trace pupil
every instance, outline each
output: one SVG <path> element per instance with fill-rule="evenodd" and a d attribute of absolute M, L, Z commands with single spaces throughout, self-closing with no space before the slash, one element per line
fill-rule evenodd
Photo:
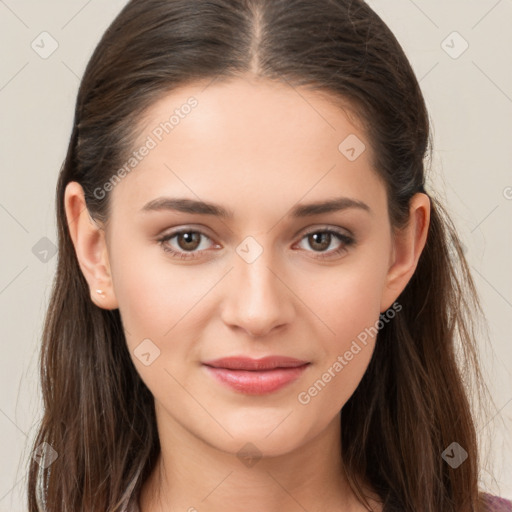
<path fill-rule="evenodd" d="M 196 239 L 198 234 L 196 233 L 186 232 L 188 233 L 182 233 L 181 235 L 185 240 L 185 248 L 196 248 L 194 247 L 188 247 L 188 244 L 190 244 L 194 245 L 194 242 L 193 238 L 196 237 Z M 196 243 L 197 241 L 197 240 L 195 241 Z"/>
<path fill-rule="evenodd" d="M 324 249 L 329 246 L 329 240 L 330 234 L 328 233 L 316 233 L 312 235 L 315 242 L 316 243 L 320 243 L 320 246 L 321 244 L 323 249 Z M 317 240 L 316 240 L 319 236 L 320 238 L 324 237 L 325 235 L 326 239 L 324 243 L 320 242 Z"/>

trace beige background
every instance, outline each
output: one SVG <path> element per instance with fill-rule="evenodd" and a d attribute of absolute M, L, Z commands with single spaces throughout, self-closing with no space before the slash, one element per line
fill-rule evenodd
<path fill-rule="evenodd" d="M 0 43 L 2 59 L 0 70 L 1 145 L 0 225 L 2 236 L 2 264 L 0 268 L 0 299 L 2 347 L 0 362 L 0 512 L 24 511 L 28 448 L 41 415 L 37 370 L 40 335 L 57 259 L 51 252 L 42 252 L 56 242 L 54 195 L 57 177 L 71 132 L 74 104 L 80 77 L 93 50 L 107 26 L 123 6 L 125 0 L 37 0 L 0 0 Z M 447 204 L 460 231 L 489 322 L 492 348 L 482 342 L 483 362 L 499 412 L 489 423 L 479 426 L 480 437 L 492 439 L 490 458 L 493 462 L 496 481 L 483 471 L 480 485 L 512 500 L 512 345 L 510 332 L 512 313 L 512 168 L 512 68 L 509 61 L 512 50 L 512 0 L 371 0 L 370 5 L 381 15 L 403 46 L 419 78 L 432 119 L 435 142 L 433 183 Z M 59 45 L 49 57 L 43 59 L 39 53 L 52 50 L 52 41 Z"/>

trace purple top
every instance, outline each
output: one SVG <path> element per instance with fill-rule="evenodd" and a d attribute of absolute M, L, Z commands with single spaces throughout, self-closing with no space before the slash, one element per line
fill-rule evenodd
<path fill-rule="evenodd" d="M 496 496 L 487 493 L 483 493 L 487 501 L 488 507 L 488 512 L 512 512 L 512 501 L 507 499 Z M 138 497 L 134 492 L 130 497 L 123 512 L 141 512 L 137 502 L 138 501 Z"/>
<path fill-rule="evenodd" d="M 496 496 L 485 493 L 489 507 L 489 511 L 496 512 L 512 512 L 512 501 Z M 136 512 L 140 512 L 137 509 Z"/>

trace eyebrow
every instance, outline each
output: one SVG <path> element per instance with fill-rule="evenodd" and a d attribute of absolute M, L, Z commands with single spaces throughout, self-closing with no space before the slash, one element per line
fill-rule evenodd
<path fill-rule="evenodd" d="M 170 210 L 184 213 L 216 216 L 225 219 L 233 219 L 234 213 L 218 204 L 183 198 L 159 197 L 145 204 L 140 212 L 161 211 Z M 345 210 L 351 208 L 361 209 L 370 213 L 371 209 L 367 204 L 361 201 L 346 197 L 340 197 L 329 200 L 306 204 L 301 204 L 294 206 L 288 216 L 296 218 L 300 218 Z"/>

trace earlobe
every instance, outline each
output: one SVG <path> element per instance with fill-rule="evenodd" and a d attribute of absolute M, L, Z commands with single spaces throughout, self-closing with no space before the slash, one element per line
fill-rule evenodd
<path fill-rule="evenodd" d="M 118 305 L 113 288 L 104 230 L 92 219 L 86 206 L 83 189 L 78 182 L 70 182 L 66 187 L 64 199 L 67 222 L 70 235 L 81 270 L 88 284 L 92 301 L 99 307 L 106 309 L 116 309 Z"/>
<path fill-rule="evenodd" d="M 419 258 L 425 246 L 429 229 L 430 219 L 430 198 L 425 193 L 417 193 L 411 198 L 409 210 L 409 222 L 404 228 L 396 232 L 395 236 L 393 250 L 394 258 L 388 271 L 381 301 L 381 312 L 386 311 L 395 301 L 405 288 L 416 270 Z"/>

